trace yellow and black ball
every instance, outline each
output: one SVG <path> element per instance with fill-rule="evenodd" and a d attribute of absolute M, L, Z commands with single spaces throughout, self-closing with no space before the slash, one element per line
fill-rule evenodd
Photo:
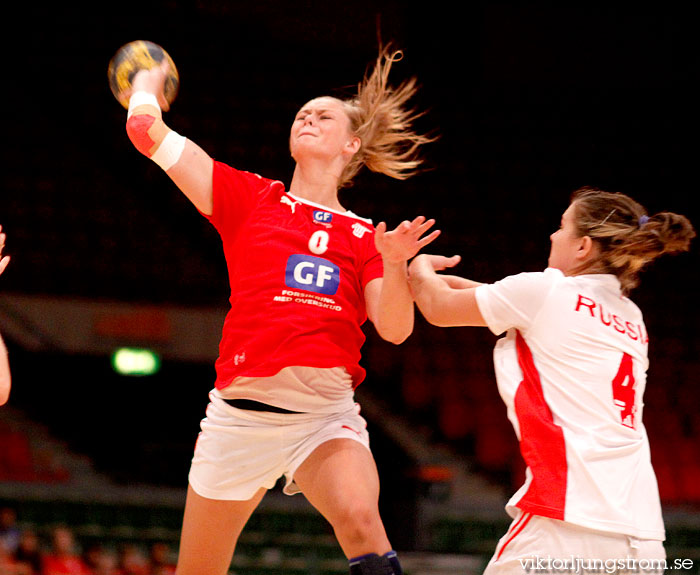
<path fill-rule="evenodd" d="M 169 54 L 158 44 L 143 40 L 136 40 L 122 46 L 110 60 L 108 68 L 108 76 L 110 88 L 116 99 L 126 108 L 128 107 L 128 99 L 125 95 L 126 91 L 130 89 L 135 74 L 142 69 L 150 69 L 160 65 L 166 58 L 169 64 L 169 72 L 165 82 L 164 95 L 170 105 L 175 98 L 179 88 L 179 76 L 175 65 Z"/>

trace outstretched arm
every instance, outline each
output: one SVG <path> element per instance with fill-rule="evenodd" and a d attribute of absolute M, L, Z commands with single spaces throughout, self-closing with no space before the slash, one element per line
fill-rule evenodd
<path fill-rule="evenodd" d="M 433 241 L 440 234 L 438 229 L 424 236 L 434 224 L 434 220 L 426 220 L 422 215 L 410 222 L 405 221 L 388 233 L 384 221 L 377 225 L 375 236 L 375 244 L 383 259 L 384 271 L 383 277 L 370 281 L 364 290 L 368 316 L 382 338 L 396 344 L 403 342 L 413 332 L 414 318 L 414 306 L 408 283 L 408 260 L 426 245 Z"/>
<path fill-rule="evenodd" d="M 460 260 L 459 256 L 448 257 L 424 254 L 415 258 L 412 262 L 409 269 L 409 276 L 410 286 L 417 306 L 428 322 L 434 325 L 445 327 L 452 326 L 487 326 L 476 301 L 475 289 L 480 283 L 455 276 L 445 276 L 439 275 L 435 272 L 457 265 Z"/>
<path fill-rule="evenodd" d="M 129 111 L 127 121 L 127 133 L 134 146 L 142 153 L 156 162 L 190 200 L 201 213 L 211 215 L 213 208 L 213 190 L 212 185 L 213 161 L 211 157 L 192 141 L 181 136 L 166 126 L 162 118 L 162 110 L 168 110 L 168 104 L 163 95 L 168 63 L 165 60 L 161 66 L 138 72 L 132 81 L 132 91 L 129 95 Z"/>

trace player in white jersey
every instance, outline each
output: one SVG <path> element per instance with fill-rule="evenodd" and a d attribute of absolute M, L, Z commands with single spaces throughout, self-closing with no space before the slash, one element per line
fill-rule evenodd
<path fill-rule="evenodd" d="M 437 272 L 458 264 L 459 258 L 419 254 L 409 266 L 410 284 L 418 307 L 430 323 L 442 326 L 487 326 L 495 335 L 506 334 L 496 345 L 494 359 L 497 384 L 520 444 L 521 453 L 527 466 L 525 482 L 505 507 L 514 520 L 488 565 L 486 573 L 519 573 L 546 565 L 562 568 L 566 561 L 632 561 L 623 566 L 633 570 L 635 561 L 663 561 L 665 536 L 657 485 L 651 463 L 647 435 L 642 421 L 644 388 L 646 383 L 648 335 L 639 308 L 627 297 L 644 265 L 662 254 L 686 251 L 695 232 L 686 217 L 666 212 L 649 217 L 642 206 L 625 195 L 584 188 L 574 193 L 557 231 L 552 234 L 548 267 L 544 272 L 518 274 L 489 285 Z M 581 570 L 596 565 L 579 563 Z"/>
<path fill-rule="evenodd" d="M 345 210 L 338 198 L 339 188 L 349 185 L 360 167 L 400 179 L 413 175 L 420 164 L 417 148 L 432 140 L 411 129 L 416 115 L 404 106 L 416 89 L 412 79 L 393 90 L 387 83 L 388 72 L 399 54 L 382 51 L 373 72 L 360 84 L 357 96 L 348 100 L 326 97 L 314 98 L 300 109 L 290 131 L 289 148 L 296 163 L 288 193 L 280 183 L 217 163 L 195 143 L 171 131 L 162 120 L 161 109 L 167 109 L 163 88 L 168 65 L 139 72 L 134 78 L 126 130 L 137 149 L 155 161 L 221 234 L 229 272 L 232 306 L 224 326 L 216 382 L 192 462 L 177 568 L 178 575 L 224 575 L 228 571 L 239 534 L 268 489 L 284 474 L 287 478 L 287 493 L 299 491 L 330 521 L 354 575 L 401 575 L 401 567 L 388 539 L 378 511 L 379 481 L 365 426 L 351 395 L 364 373 L 358 364 L 362 324 L 368 316 L 383 339 L 400 344 L 413 330 L 414 304 L 406 282 L 407 260 L 438 235 L 430 229 L 435 221 L 419 217 L 388 232 L 382 222 L 376 227 Z"/>

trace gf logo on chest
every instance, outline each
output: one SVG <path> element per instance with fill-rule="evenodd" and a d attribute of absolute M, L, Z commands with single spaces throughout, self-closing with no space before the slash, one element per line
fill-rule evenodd
<path fill-rule="evenodd" d="M 336 293 L 340 282 L 340 270 L 336 265 L 325 259 L 304 254 L 293 254 L 288 259 L 285 272 L 285 284 L 291 288 L 305 290 L 326 295 L 332 295 Z"/>
<path fill-rule="evenodd" d="M 319 210 L 313 210 L 313 218 L 315 222 L 320 223 L 325 223 L 330 224 L 333 219 L 333 214 L 331 213 Z"/>

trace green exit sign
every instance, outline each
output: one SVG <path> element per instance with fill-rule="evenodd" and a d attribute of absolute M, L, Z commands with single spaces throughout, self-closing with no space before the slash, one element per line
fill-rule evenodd
<path fill-rule="evenodd" d="M 159 371 L 161 362 L 160 357 L 156 353 L 149 349 L 133 348 L 119 348 L 112 353 L 111 360 L 111 364 L 114 371 L 122 375 L 133 376 L 146 376 L 155 374 Z"/>

